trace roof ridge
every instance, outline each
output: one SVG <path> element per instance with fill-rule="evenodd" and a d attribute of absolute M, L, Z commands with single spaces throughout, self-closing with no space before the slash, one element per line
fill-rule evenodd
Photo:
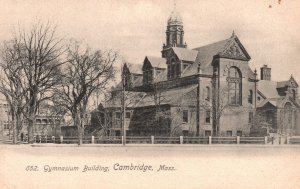
<path fill-rule="evenodd" d="M 228 39 L 219 40 L 221 41 L 216 41 L 212 43 L 211 43 L 198 47 L 191 49 L 194 50 L 204 47 L 206 47 L 212 45 L 214 45 L 218 43 L 220 43 L 231 39 L 233 38 L 226 38 Z"/>

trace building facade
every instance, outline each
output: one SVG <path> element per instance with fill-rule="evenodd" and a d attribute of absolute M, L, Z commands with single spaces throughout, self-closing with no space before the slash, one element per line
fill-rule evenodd
<path fill-rule="evenodd" d="M 184 31 L 183 22 L 179 13 L 174 9 L 167 22 L 166 39 L 161 51 L 161 57 L 146 56 L 142 64 L 134 64 L 126 63 L 122 71 L 123 81 L 111 91 L 111 97 L 94 112 L 92 126 L 102 128 L 108 135 L 122 135 L 123 106 L 125 106 L 124 118 L 126 135 L 161 135 L 166 136 L 173 135 L 196 136 L 248 136 L 252 133 L 261 134 L 263 130 L 267 130 L 266 135 L 270 132 L 283 133 L 291 135 L 299 132 L 298 124 L 299 120 L 298 111 L 298 85 L 292 77 L 286 81 L 279 82 L 271 81 L 271 69 L 265 64 L 260 71 L 262 77 L 258 78 L 257 70 L 252 71 L 249 66 L 251 57 L 234 31 L 229 38 L 197 48 L 189 49 L 184 39 Z M 281 121 L 283 117 L 292 122 Z"/>

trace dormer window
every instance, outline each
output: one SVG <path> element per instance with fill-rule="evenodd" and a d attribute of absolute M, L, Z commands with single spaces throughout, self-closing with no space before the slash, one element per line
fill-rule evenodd
<path fill-rule="evenodd" d="M 147 70 L 146 69 L 143 73 L 143 78 L 144 84 L 151 84 L 153 80 L 153 70 L 151 69 Z"/>
<path fill-rule="evenodd" d="M 172 58 L 170 63 L 168 65 L 168 78 L 171 79 L 173 78 L 180 77 L 181 73 L 181 66 L 179 62 L 176 62 L 174 58 Z"/>

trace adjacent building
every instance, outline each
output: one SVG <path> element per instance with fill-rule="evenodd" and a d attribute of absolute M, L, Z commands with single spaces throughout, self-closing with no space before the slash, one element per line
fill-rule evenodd
<path fill-rule="evenodd" d="M 125 63 L 123 70 L 123 81 L 111 91 L 111 98 L 101 105 L 92 114 L 92 126 L 104 129 L 104 133 L 110 135 L 122 135 L 122 96 L 124 92 L 125 118 L 125 127 L 127 135 L 160 135 L 167 136 L 171 135 L 204 136 L 214 135 L 223 136 L 233 136 L 266 135 L 270 133 L 277 133 L 293 135 L 299 134 L 299 116 L 298 85 L 293 77 L 285 81 L 276 82 L 271 80 L 271 69 L 266 65 L 262 65 L 259 78 L 257 71 L 249 68 L 251 57 L 234 31 L 229 38 L 197 48 L 189 49 L 184 40 L 184 29 L 181 17 L 174 9 L 167 22 L 166 39 L 161 51 L 161 57 L 146 56 L 142 64 L 135 64 Z"/>

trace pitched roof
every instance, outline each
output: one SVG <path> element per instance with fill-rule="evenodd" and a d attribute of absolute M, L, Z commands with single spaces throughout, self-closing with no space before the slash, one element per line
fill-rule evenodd
<path fill-rule="evenodd" d="M 283 81 L 277 82 L 277 88 L 281 88 L 285 87 L 289 85 L 289 80 L 287 81 Z"/>
<path fill-rule="evenodd" d="M 146 57 L 151 64 L 152 67 L 159 68 L 167 68 L 166 59 L 164 58 L 150 56 L 146 56 Z"/>
<path fill-rule="evenodd" d="M 159 104 L 161 105 L 165 104 L 174 105 L 180 105 L 183 101 L 185 99 L 184 96 L 195 89 L 196 89 L 197 85 L 196 84 L 194 85 L 189 85 L 187 86 L 170 89 L 164 90 L 159 92 L 157 95 L 159 99 Z M 139 102 L 139 106 L 151 106 L 155 105 L 155 102 L 153 93 L 149 93 Z M 188 98 L 191 99 L 193 98 Z"/>
<path fill-rule="evenodd" d="M 237 44 L 238 48 L 242 51 L 242 53 L 246 60 L 250 59 L 251 58 L 241 43 L 236 35 L 234 35 L 227 39 L 210 44 L 200 47 L 192 49 L 198 51 L 197 56 L 195 62 L 190 66 L 183 72 L 183 76 L 187 76 L 196 74 L 198 69 L 197 69 L 199 62 L 201 66 L 202 73 L 207 74 L 211 74 L 213 73 L 213 69 L 211 65 L 213 59 L 215 55 L 218 55 L 223 57 L 226 52 L 230 46 Z"/>
<path fill-rule="evenodd" d="M 180 60 L 182 60 L 194 62 L 196 59 L 198 52 L 195 50 L 186 49 L 184 48 L 174 47 L 172 48 L 174 52 Z"/>
<path fill-rule="evenodd" d="M 162 71 L 161 70 L 161 74 L 160 72 L 159 74 L 155 76 L 154 81 L 155 82 L 159 82 L 168 80 L 167 79 L 167 70 L 166 69 Z"/>
<path fill-rule="evenodd" d="M 138 64 L 128 63 L 126 63 L 126 65 L 128 68 L 130 72 L 130 73 L 139 74 L 143 74 L 142 69 L 142 65 Z"/>
<path fill-rule="evenodd" d="M 199 63 L 201 64 L 201 68 L 204 74 L 212 74 L 213 70 L 211 65 L 214 55 L 216 55 L 222 51 L 229 39 L 227 39 L 225 40 L 219 41 L 208 45 L 196 48 L 195 48 L 192 50 L 198 51 L 197 56 L 195 62 L 190 66 L 183 72 L 183 76 L 187 76 L 196 74 L 197 72 L 198 65 Z"/>
<path fill-rule="evenodd" d="M 257 88 L 258 86 L 258 91 L 262 93 L 267 99 L 274 98 L 278 98 L 281 96 L 278 94 L 277 87 L 277 83 L 276 81 L 260 80 L 258 83 Z"/>

